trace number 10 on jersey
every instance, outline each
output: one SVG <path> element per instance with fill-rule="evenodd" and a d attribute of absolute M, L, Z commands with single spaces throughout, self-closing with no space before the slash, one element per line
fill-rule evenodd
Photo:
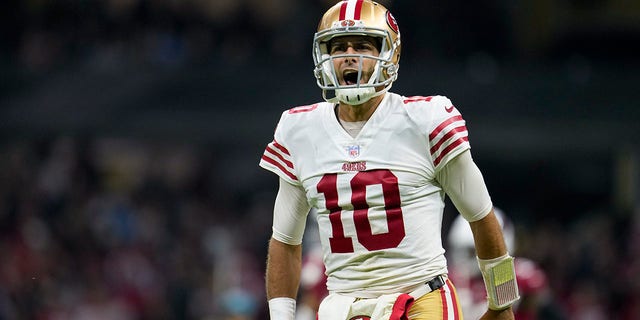
<path fill-rule="evenodd" d="M 360 171 L 350 180 L 351 196 L 351 202 L 353 206 L 353 221 L 357 235 L 357 241 L 368 250 L 372 251 L 397 247 L 405 236 L 405 231 L 402 213 L 400 195 L 397 177 L 389 170 L 382 170 Z M 347 253 L 354 252 L 352 238 L 345 235 L 342 219 L 343 208 L 338 205 L 337 173 L 323 175 L 317 186 L 318 192 L 324 194 L 326 201 L 326 206 L 329 211 L 329 217 L 333 237 L 329 238 L 332 253 Z M 383 193 L 387 227 L 387 233 L 374 234 L 368 216 L 370 207 L 367 201 L 367 186 L 381 185 Z"/>

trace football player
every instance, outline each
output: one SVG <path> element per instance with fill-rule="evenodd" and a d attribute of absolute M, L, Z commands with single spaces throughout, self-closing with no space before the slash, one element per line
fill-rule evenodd
<path fill-rule="evenodd" d="M 512 258 L 509 254 L 483 178 L 471 155 L 467 129 L 462 115 L 447 97 L 437 95 L 425 96 L 403 96 L 389 91 L 398 74 L 401 45 L 399 28 L 391 12 L 378 3 L 368 0 L 350 0 L 337 3 L 322 16 L 313 41 L 315 76 L 325 101 L 284 111 L 276 128 L 273 141 L 268 144 L 259 165 L 278 175 L 280 180 L 274 207 L 272 237 L 269 243 L 266 276 L 267 295 L 271 320 L 292 320 L 295 316 L 297 290 L 300 283 L 302 240 L 307 215 L 312 207 L 316 213 L 329 294 L 322 300 L 317 315 L 319 320 L 381 319 L 462 319 L 461 309 L 453 283 L 449 279 L 441 236 L 445 193 L 449 196 L 460 213 L 471 225 L 480 269 L 484 277 L 489 305 L 481 319 L 513 319 L 512 304 L 519 298 Z"/>
<path fill-rule="evenodd" d="M 455 283 L 462 309 L 466 317 L 472 319 L 478 319 L 487 307 L 486 295 L 483 278 L 477 266 L 473 236 L 468 223 L 459 215 L 452 223 L 447 234 L 447 256 L 450 263 L 449 274 L 450 279 Z M 514 265 L 517 276 L 517 282 L 521 299 L 513 305 L 515 318 L 519 320 L 552 319 L 565 319 L 560 309 L 553 300 L 546 273 L 539 264 L 530 259 L 515 254 Z M 503 230 L 504 239 L 510 254 L 516 253 L 516 247 L 515 228 L 510 218 L 500 209 L 494 207 L 494 212 Z"/>

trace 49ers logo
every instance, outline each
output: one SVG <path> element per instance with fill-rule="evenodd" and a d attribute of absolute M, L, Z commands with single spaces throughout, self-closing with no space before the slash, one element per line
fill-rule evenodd
<path fill-rule="evenodd" d="M 386 13 L 386 19 L 387 23 L 392 30 L 396 33 L 399 33 L 399 28 L 395 19 L 389 10 Z"/>
<path fill-rule="evenodd" d="M 341 22 L 340 20 L 340 25 L 343 27 L 352 27 L 356 24 L 354 20 L 342 20 Z"/>
<path fill-rule="evenodd" d="M 371 318 L 367 316 L 356 316 L 349 319 L 350 320 L 370 320 Z"/>

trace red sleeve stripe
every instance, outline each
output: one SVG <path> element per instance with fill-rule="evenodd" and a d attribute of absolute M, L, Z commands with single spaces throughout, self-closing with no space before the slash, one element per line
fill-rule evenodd
<path fill-rule="evenodd" d="M 266 156 L 267 155 L 263 155 L 261 159 L 266 162 L 274 166 L 279 169 L 279 170 L 290 178 L 296 181 L 299 179 L 294 175 L 294 174 L 290 172 L 283 166 L 275 160 Z"/>
<path fill-rule="evenodd" d="M 441 151 L 439 155 L 434 159 L 434 165 L 437 166 L 442 160 L 442 159 L 448 155 L 450 151 L 451 151 L 463 143 L 468 142 L 468 136 L 464 136 L 459 138 L 451 143 L 445 148 Z"/>
<path fill-rule="evenodd" d="M 292 169 L 294 168 L 293 163 L 287 160 L 279 153 L 275 150 L 273 149 L 269 146 L 267 146 L 265 150 L 265 157 L 267 154 L 267 152 L 274 155 L 275 156 L 288 167 Z"/>
<path fill-rule="evenodd" d="M 282 151 L 282 152 L 288 156 L 290 156 L 290 154 L 288 150 L 283 146 L 278 143 L 278 142 L 274 140 L 271 144 L 275 147 Z"/>
<path fill-rule="evenodd" d="M 430 152 L 433 156 L 441 146 L 455 135 L 460 133 L 465 134 L 467 133 L 467 129 L 465 125 L 461 125 L 452 129 L 449 131 L 436 142 L 430 149 Z"/>
<path fill-rule="evenodd" d="M 458 115 L 449 118 L 444 121 L 433 130 L 429 135 L 429 140 L 433 140 L 442 130 L 454 122 L 459 121 L 463 121 L 462 115 Z"/>

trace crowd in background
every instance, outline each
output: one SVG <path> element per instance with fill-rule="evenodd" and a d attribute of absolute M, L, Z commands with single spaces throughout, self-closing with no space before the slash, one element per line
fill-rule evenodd
<path fill-rule="evenodd" d="M 15 141 L 3 144 L 1 149 L 0 216 L 0 319 L 222 319 L 235 314 L 247 315 L 251 319 L 261 319 L 263 296 L 263 247 L 268 237 L 270 212 L 250 198 L 239 200 L 221 181 L 220 170 L 208 151 L 173 145 L 156 145 L 124 140 L 83 140 L 62 137 L 48 141 Z"/>
<path fill-rule="evenodd" d="M 256 174 L 252 189 L 238 190 L 230 187 L 228 170 L 237 171 L 244 168 L 217 165 L 222 161 L 209 146 L 171 144 L 137 140 L 62 137 L 41 141 L 15 141 L 3 143 L 0 149 L 0 260 L 0 319 L 265 319 L 263 279 L 264 258 L 270 230 L 273 181 L 266 175 Z M 637 244 L 640 239 L 640 221 L 618 216 L 610 209 L 584 213 L 581 218 L 565 225 L 554 223 L 552 205 L 536 224 L 520 224 L 517 216 L 512 217 L 518 230 L 518 255 L 527 256 L 539 263 L 547 273 L 552 292 L 550 297 L 568 319 L 637 319 L 640 314 L 640 285 L 637 275 L 640 270 L 640 254 Z"/>
<path fill-rule="evenodd" d="M 245 146 L 175 141 L 169 131 L 165 139 L 138 139 L 121 132 L 114 137 L 77 133 L 24 134 L 16 136 L 0 128 L 0 319 L 74 320 L 87 319 L 267 319 L 263 280 L 265 248 L 270 234 L 272 206 L 277 181 L 256 167 L 262 150 Z M 5 97 L 19 93 L 24 96 L 50 73 L 77 68 L 125 72 L 133 65 L 172 68 L 216 61 L 222 65 L 238 66 L 238 72 L 251 72 L 244 68 L 250 61 L 280 59 L 311 70 L 311 33 L 320 15 L 332 1 L 266 0 L 10 0 L 0 3 L 0 109 Z M 565 212 L 572 204 L 555 207 L 553 203 L 537 203 L 535 208 L 545 208 L 532 217 L 502 205 L 517 227 L 518 255 L 527 256 L 542 265 L 549 278 L 554 302 L 566 319 L 639 319 L 640 309 L 640 212 L 622 212 L 609 201 L 586 212 Z M 394 10 L 407 12 L 398 20 L 411 48 L 402 59 L 462 58 L 480 50 L 499 57 L 517 52 L 505 13 L 508 1 L 448 1 L 411 15 L 414 4 L 404 0 L 393 3 Z M 590 7 L 618 1 L 565 1 L 562 6 Z M 442 38 L 443 27 L 460 35 L 451 41 Z M 544 185 L 526 187 L 541 194 L 551 191 Z M 69 103 L 79 108 L 86 107 L 74 100 Z M 150 108 L 137 100 L 130 104 Z M 565 214 L 573 219 L 557 220 Z M 545 199 L 562 199 L 562 194 Z M 612 193 L 601 197 L 611 201 Z M 267 144 L 267 135 L 258 144 Z"/>
<path fill-rule="evenodd" d="M 12 0 L 3 2 L 0 33 L 2 37 L 2 52 L 32 71 L 42 72 L 70 64 L 86 63 L 101 68 L 119 68 L 131 63 L 163 65 L 176 65 L 201 62 L 216 58 L 231 62 L 240 63 L 258 55 L 295 55 L 304 52 L 305 59 L 309 53 L 307 29 L 331 1 L 259 0 L 198 0 L 176 1 L 165 0 L 153 1 L 140 0 L 48 1 L 23 1 Z M 299 39 L 304 42 L 297 45 L 292 39 Z"/>
<path fill-rule="evenodd" d="M 86 64 L 96 68 L 125 68 L 129 63 L 172 66 L 216 60 L 239 65 L 255 59 L 294 59 L 308 61 L 310 56 L 310 31 L 314 30 L 321 15 L 335 0 L 298 1 L 294 0 L 70 0 L 6 0 L 0 6 L 0 57 L 4 67 L 21 66 L 33 72 L 44 72 L 64 66 Z M 422 2 L 379 0 L 394 11 L 412 49 L 406 53 L 424 60 L 434 58 L 462 58 L 479 53 L 487 53 L 502 59 L 552 58 L 564 54 L 575 54 L 576 50 L 593 57 L 605 58 L 614 55 L 631 61 L 640 48 L 632 41 L 638 37 L 637 17 L 640 13 L 640 5 L 622 0 L 582 1 L 521 1 L 518 6 L 506 0 L 469 2 L 461 0 L 442 2 Z M 617 41 L 624 41 L 626 46 L 618 48 Z"/>
<path fill-rule="evenodd" d="M 186 0 L 182 1 L 164 0 L 67 0 L 63 1 L 45 0 L 7 0 L 0 5 L 0 36 L 3 40 L 0 46 L 1 57 L 13 60 L 30 72 L 41 73 L 70 65 L 104 69 L 124 68 L 133 63 L 168 67 L 208 62 L 213 60 L 238 65 L 254 60 L 287 59 L 310 62 L 311 32 L 315 29 L 322 13 L 336 1 L 330 0 L 299 1 L 293 0 Z M 420 58 L 464 56 L 479 50 L 487 50 L 502 56 L 511 54 L 511 35 L 504 30 L 509 25 L 508 2 L 486 2 L 469 3 L 460 0 L 429 4 L 420 9 L 410 2 L 379 0 L 402 16 L 403 35 L 413 38 L 411 42 L 415 49 L 407 52 Z M 456 38 L 446 39 L 445 35 L 454 33 Z M 409 14 L 417 9 L 421 11 L 420 15 Z M 450 19 L 458 19 L 463 23 L 452 23 Z"/>

